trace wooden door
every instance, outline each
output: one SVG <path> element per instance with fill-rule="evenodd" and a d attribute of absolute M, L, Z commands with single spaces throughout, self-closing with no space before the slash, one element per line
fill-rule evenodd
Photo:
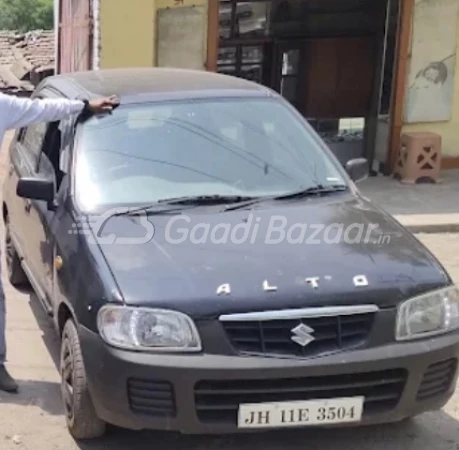
<path fill-rule="evenodd" d="M 366 117 L 370 108 L 375 70 L 375 54 L 374 39 L 369 37 L 331 38 L 309 39 L 306 43 L 303 55 L 307 66 L 303 79 L 305 96 L 303 113 L 307 117 L 327 118 L 352 117 Z"/>

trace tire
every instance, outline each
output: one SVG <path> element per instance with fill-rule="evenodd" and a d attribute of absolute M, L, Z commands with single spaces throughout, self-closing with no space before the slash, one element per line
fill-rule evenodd
<path fill-rule="evenodd" d="M 70 433 L 75 440 L 86 440 L 98 438 L 105 434 L 106 424 L 97 416 L 88 388 L 86 374 L 77 330 L 73 320 L 69 319 L 66 323 L 62 334 L 60 363 L 61 385 L 62 396 L 64 404 L 67 425 Z"/>
<path fill-rule="evenodd" d="M 23 269 L 21 264 L 21 260 L 19 256 L 12 240 L 9 219 L 8 221 L 8 216 L 5 221 L 5 253 L 8 278 L 11 284 L 15 287 L 25 287 L 30 285 L 28 278 Z"/>

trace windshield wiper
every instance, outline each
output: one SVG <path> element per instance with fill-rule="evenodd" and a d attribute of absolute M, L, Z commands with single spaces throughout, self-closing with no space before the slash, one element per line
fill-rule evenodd
<path fill-rule="evenodd" d="M 273 200 L 286 200 L 291 199 L 300 198 L 312 195 L 324 195 L 333 193 L 338 192 L 342 192 L 348 190 L 347 186 L 343 185 L 323 186 L 319 185 L 303 190 L 292 193 L 279 196 L 273 196 L 255 197 L 254 199 L 231 206 L 224 209 L 224 212 L 237 210 L 252 206 L 259 203 L 266 201 Z"/>
<path fill-rule="evenodd" d="M 111 215 L 111 217 L 122 216 L 135 215 L 139 213 L 144 212 L 149 215 L 157 215 L 177 213 L 181 213 L 183 210 L 183 208 L 164 208 L 162 207 L 158 208 L 159 204 L 155 203 L 154 204 L 150 204 L 138 207 L 131 208 L 127 208 L 121 211 L 119 211 Z"/>
<path fill-rule="evenodd" d="M 309 188 L 288 194 L 282 195 L 273 198 L 276 200 L 287 200 L 306 197 L 309 196 L 317 196 L 330 194 L 334 193 L 341 192 L 348 190 L 348 187 L 345 185 L 328 185 L 326 186 L 322 185 L 318 185 Z"/>
<path fill-rule="evenodd" d="M 159 200 L 157 204 L 178 205 L 216 205 L 234 203 L 238 203 L 257 199 L 257 197 L 246 196 L 236 195 L 201 195 L 199 196 L 189 196 L 174 198 Z"/>
<path fill-rule="evenodd" d="M 254 205 L 261 202 L 269 200 L 286 200 L 304 197 L 314 195 L 324 195 L 348 190 L 346 185 L 339 185 L 325 186 L 319 185 L 310 188 L 292 193 L 279 196 L 257 196 L 225 195 L 214 195 L 186 196 L 182 197 L 161 199 L 155 203 L 127 209 L 113 214 L 113 216 L 133 215 L 143 211 L 150 215 L 157 214 L 157 215 L 164 214 L 181 212 L 183 208 L 165 208 L 161 206 L 175 205 L 192 206 L 210 205 L 233 204 L 227 207 L 223 211 L 231 211 Z"/>
<path fill-rule="evenodd" d="M 143 212 L 147 213 L 149 215 L 157 215 L 180 212 L 184 209 L 183 207 L 173 208 L 169 208 L 166 206 L 175 205 L 191 206 L 210 205 L 215 205 L 244 202 L 249 200 L 254 201 L 257 197 L 243 196 L 232 196 L 210 195 L 208 196 L 188 196 L 166 199 L 162 199 L 154 203 L 132 208 L 126 208 L 125 210 L 114 213 L 112 216 L 134 215 Z"/>
<path fill-rule="evenodd" d="M 249 207 L 267 200 L 273 199 L 273 197 L 267 196 L 263 197 L 257 197 L 253 198 L 250 200 L 240 202 L 234 205 L 229 206 L 223 209 L 222 212 L 233 211 L 244 208 Z"/>

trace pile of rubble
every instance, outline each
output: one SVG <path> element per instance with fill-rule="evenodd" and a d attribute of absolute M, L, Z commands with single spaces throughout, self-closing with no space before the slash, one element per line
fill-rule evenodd
<path fill-rule="evenodd" d="M 54 31 L 37 30 L 26 33 L 21 33 L 14 31 L 0 31 L 0 92 L 24 95 L 29 95 L 40 81 L 45 77 L 54 73 L 54 65 L 55 61 L 54 48 Z"/>

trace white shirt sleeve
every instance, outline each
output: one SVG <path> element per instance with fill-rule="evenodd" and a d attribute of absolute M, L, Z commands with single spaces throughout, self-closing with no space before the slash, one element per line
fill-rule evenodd
<path fill-rule="evenodd" d="M 84 103 L 78 100 L 58 99 L 35 99 L 33 100 L 0 93 L 0 127 L 6 130 L 20 128 L 42 122 L 49 122 L 58 121 L 83 111 Z"/>

